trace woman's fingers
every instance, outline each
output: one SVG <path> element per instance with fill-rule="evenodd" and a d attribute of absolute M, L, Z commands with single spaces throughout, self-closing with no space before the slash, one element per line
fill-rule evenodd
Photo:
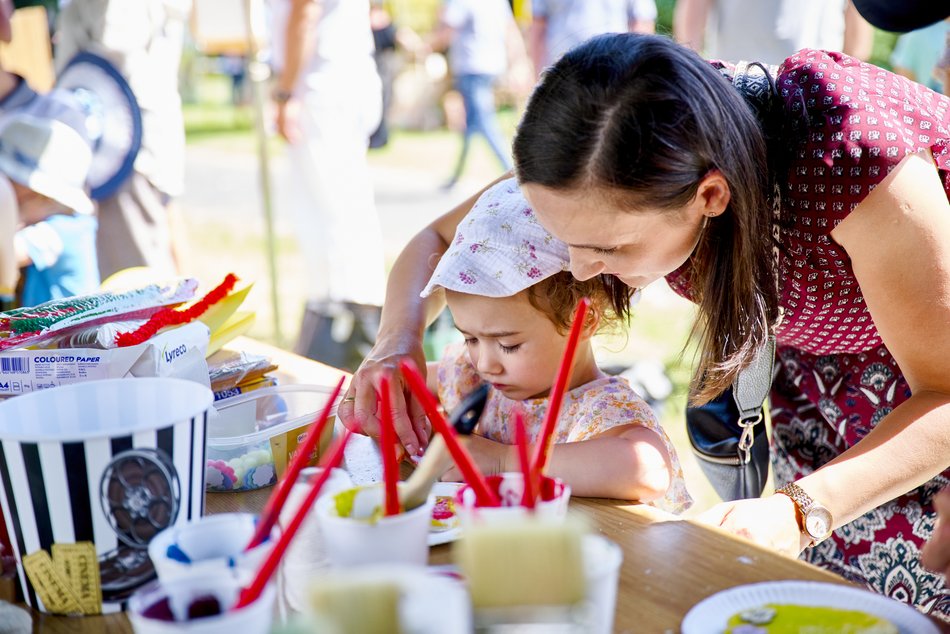
<path fill-rule="evenodd" d="M 406 395 L 403 389 L 401 376 L 393 376 L 391 387 L 393 394 L 391 394 L 392 416 L 396 433 L 408 456 L 417 456 L 422 454 L 425 446 L 417 434 L 409 413 L 409 405 L 406 400 Z"/>

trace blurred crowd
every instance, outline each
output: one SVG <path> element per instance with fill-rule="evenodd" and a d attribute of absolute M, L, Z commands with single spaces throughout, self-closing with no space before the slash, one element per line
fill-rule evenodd
<path fill-rule="evenodd" d="M 268 0 L 259 4 L 254 37 L 221 44 L 221 35 L 208 33 L 208 11 L 221 9 L 206 0 L 73 0 L 47 3 L 52 64 L 58 77 L 51 89 L 38 93 L 25 78 L 11 71 L 0 52 L 0 171 L 6 178 L 0 179 L 0 306 L 31 305 L 92 290 L 104 279 L 128 267 L 148 266 L 156 277 L 178 274 L 185 246 L 175 201 L 182 194 L 185 144 L 181 93 L 193 93 L 182 67 L 182 51 L 203 50 L 232 81 L 235 104 L 250 104 L 247 62 L 257 57 L 271 69 L 269 116 L 292 156 L 287 179 L 293 183 L 295 234 L 306 258 L 308 287 L 295 290 L 308 299 L 297 350 L 340 367 L 354 368 L 372 344 L 387 283 L 381 236 L 366 152 L 387 145 L 392 127 L 430 128 L 441 124 L 459 133 L 459 158 L 445 170 L 444 188 L 454 188 L 466 171 L 471 143 L 485 141 L 496 159 L 499 175 L 511 169 L 510 146 L 496 116 L 500 107 L 522 108 L 539 74 L 565 51 L 599 32 L 656 32 L 659 12 L 655 0 L 435 0 L 411 3 L 380 0 Z M 872 54 L 873 30 L 847 0 L 677 0 L 673 5 L 672 36 L 711 58 L 776 63 L 802 47 L 839 50 L 864 60 Z M 897 72 L 940 91 L 946 86 L 948 24 L 944 21 L 900 36 L 889 61 Z M 0 0 L 0 40 L 16 40 L 13 0 Z"/>

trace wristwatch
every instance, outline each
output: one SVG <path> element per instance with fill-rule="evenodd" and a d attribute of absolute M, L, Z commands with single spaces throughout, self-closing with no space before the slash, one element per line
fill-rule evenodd
<path fill-rule="evenodd" d="M 799 526 L 802 533 L 811 539 L 808 548 L 816 545 L 830 536 L 833 528 L 833 518 L 831 512 L 825 507 L 817 502 L 795 483 L 790 483 L 775 492 L 790 497 L 797 509 L 799 517 Z"/>

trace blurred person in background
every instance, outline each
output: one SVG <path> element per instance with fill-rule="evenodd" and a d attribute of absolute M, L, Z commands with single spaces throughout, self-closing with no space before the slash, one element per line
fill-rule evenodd
<path fill-rule="evenodd" d="M 0 312 L 15 307 L 15 291 L 19 277 L 19 267 L 14 249 L 14 238 L 18 222 L 18 216 L 15 193 L 11 183 L 6 177 L 0 177 Z M 3 59 L 0 59 L 0 129 L 12 113 L 29 104 L 36 98 L 37 94 L 22 77 L 3 69 Z M 0 0 L 0 41 L 8 43 L 12 40 L 11 20 L 14 9 L 12 0 Z"/>
<path fill-rule="evenodd" d="M 287 17 L 274 34 L 277 70 L 273 97 L 276 107 L 276 129 L 288 141 L 298 241 L 308 268 L 307 306 L 296 351 L 339 368 L 355 368 L 374 342 L 386 286 L 382 235 L 367 158 L 368 139 L 382 120 L 382 86 L 375 64 L 369 0 L 278 0 L 290 4 L 274 12 Z"/>
<path fill-rule="evenodd" d="M 950 30 L 950 22 L 944 20 L 923 28 L 912 31 L 902 35 L 898 38 L 890 58 L 890 62 L 895 72 L 939 92 L 943 90 L 943 80 L 935 75 L 936 67 L 946 48 L 947 37 Z"/>
<path fill-rule="evenodd" d="M 96 255 L 96 222 L 94 206 L 85 183 L 92 161 L 92 150 L 85 132 L 85 113 L 69 93 L 56 92 L 43 98 L 43 108 L 17 112 L 9 116 L 0 132 L 0 170 L 13 184 L 18 221 L 18 227 L 14 239 L 14 252 L 24 275 L 21 302 L 22 306 L 33 306 L 52 300 L 96 291 L 100 281 Z"/>
<path fill-rule="evenodd" d="M 530 54 L 537 74 L 550 65 L 568 50 L 595 35 L 611 32 L 628 32 L 654 33 L 657 14 L 655 0 L 531 0 L 532 19 L 528 37 Z"/>
<path fill-rule="evenodd" d="M 173 202 L 184 190 L 184 126 L 178 84 L 178 74 L 186 22 L 190 13 L 192 0 L 71 0 L 62 7 L 57 22 L 55 58 L 58 73 L 79 51 L 89 51 L 108 59 L 128 82 L 141 108 L 143 124 L 142 146 L 134 164 L 134 171 L 116 193 L 98 202 L 99 226 L 97 238 L 100 270 L 103 278 L 128 267 L 149 266 L 160 276 L 174 275 L 178 271 L 183 239 Z"/>
<path fill-rule="evenodd" d="M 434 50 L 448 50 L 449 67 L 455 88 L 462 97 L 465 113 L 465 122 L 462 147 L 452 175 L 443 187 L 449 189 L 455 186 L 464 171 L 472 139 L 476 133 L 484 136 L 504 172 L 511 169 L 510 145 L 502 134 L 497 117 L 494 89 L 496 83 L 508 70 L 510 66 L 522 66 L 527 57 L 523 40 L 507 0 L 445 0 L 439 14 L 438 24 L 429 42 Z"/>
<path fill-rule="evenodd" d="M 862 61 L 870 58 L 873 42 L 873 29 L 859 14 L 850 0 L 677 0 L 674 11 L 673 29 L 676 40 L 702 53 L 705 58 L 735 61 L 742 60 L 753 60 L 771 64 L 777 64 L 804 47 L 843 52 Z"/>

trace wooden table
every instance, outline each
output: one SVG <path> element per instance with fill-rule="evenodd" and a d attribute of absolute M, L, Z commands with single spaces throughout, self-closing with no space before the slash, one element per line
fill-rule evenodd
<path fill-rule="evenodd" d="M 779 555 L 723 532 L 669 515 L 649 507 L 614 500 L 573 498 L 570 506 L 588 517 L 597 531 L 622 547 L 624 558 L 620 576 L 615 627 L 616 632 L 677 632 L 684 616 L 693 605 L 716 592 L 742 584 L 772 580 L 795 579 L 846 583 L 842 578 L 800 561 Z M 333 384 L 340 377 L 340 371 L 249 339 L 239 339 L 231 347 L 270 356 L 279 364 L 282 382 Z M 75 619 L 35 614 L 35 632 L 46 634 L 100 632 L 124 634 L 132 631 L 124 615 Z M 271 488 L 248 492 L 207 494 L 206 506 L 208 514 L 232 511 L 260 512 Z M 450 563 L 450 550 L 447 545 L 432 548 L 430 562 L 436 564 Z"/>

